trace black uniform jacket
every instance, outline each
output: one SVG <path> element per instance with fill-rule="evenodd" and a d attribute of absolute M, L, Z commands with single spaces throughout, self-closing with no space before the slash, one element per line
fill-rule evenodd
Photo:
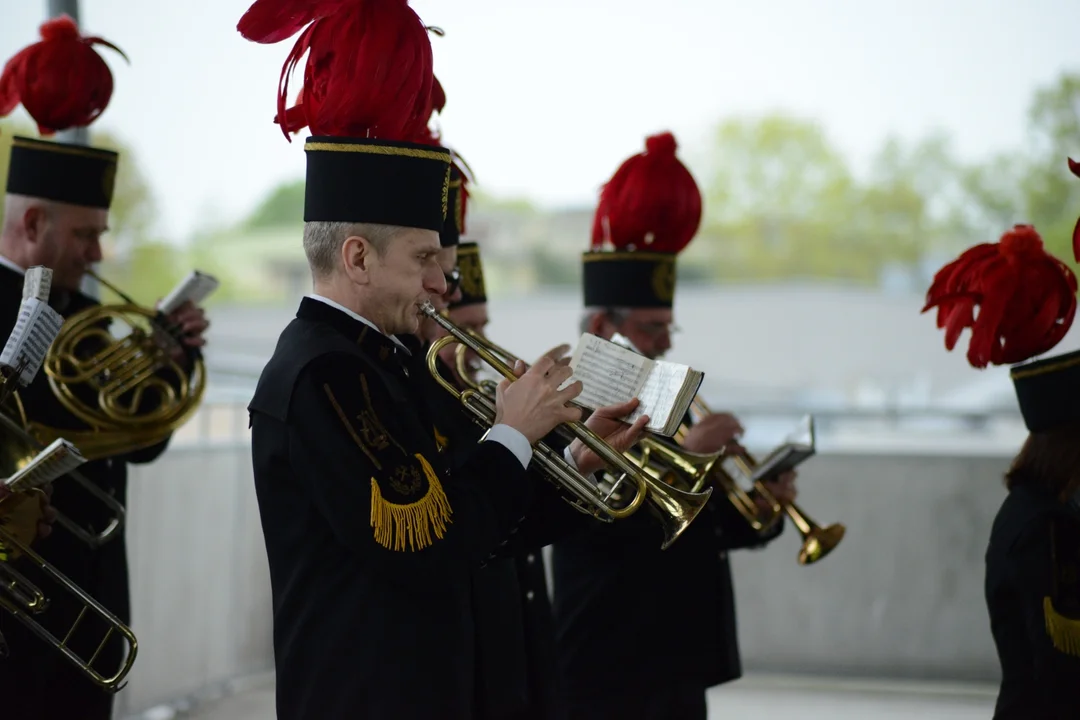
<path fill-rule="evenodd" d="M 64 574 L 126 623 L 130 622 L 129 580 L 123 529 L 103 546 L 94 551 L 57 524 L 49 538 L 36 541 L 34 549 Z M 40 711 L 42 699 L 50 697 L 57 671 L 62 673 L 63 683 L 84 683 L 91 693 L 105 695 L 74 671 L 55 649 L 32 636 L 7 613 L 0 611 L 0 630 L 8 640 L 10 658 L 0 661 L 0 677 L 17 678 L 17 694 L 35 698 L 36 706 Z M 167 441 L 127 455 L 87 462 L 78 471 L 121 503 L 126 505 L 127 463 L 147 463 L 157 458 L 167 447 Z M 29 419 L 54 427 L 84 430 L 88 427 L 62 406 L 49 387 L 48 378 L 43 367 L 28 388 L 20 390 L 19 394 Z M 84 528 L 102 531 L 112 516 L 111 512 L 68 478 L 61 478 L 53 483 L 52 505 Z M 5 342 L 15 323 L 22 298 L 23 276 L 0 265 L 0 339 Z M 43 587 L 51 596 L 48 612 L 35 618 L 62 638 L 81 606 L 67 594 L 49 590 L 57 587 L 47 580 Z M 65 293 L 54 289 L 49 303 L 66 318 L 99 303 L 80 293 Z M 87 633 L 74 642 L 75 650 L 85 657 L 92 655 L 102 636 L 88 619 L 84 624 Z M 108 645 L 109 661 L 96 666 L 103 670 L 119 666 L 122 644 Z M 33 579 L 39 576 L 21 559 L 17 567 Z M 12 697 L 4 691 L 0 696 Z"/>
<path fill-rule="evenodd" d="M 401 338 L 414 351 L 412 359 L 392 340 L 326 303 L 305 297 L 264 370 L 250 405 L 254 474 L 272 580 L 278 718 L 459 719 L 474 718 L 475 656 L 471 575 L 512 532 L 527 510 L 531 491 L 523 466 L 508 448 L 496 442 L 480 442 L 462 463 L 451 463 L 437 448 L 433 419 L 417 378 L 419 345 L 412 337 Z"/>
<path fill-rule="evenodd" d="M 473 574 L 473 605 L 476 616 L 478 680 L 476 717 L 485 720 L 548 720 L 558 717 L 557 662 L 555 637 L 542 548 L 597 521 L 572 508 L 557 488 L 539 474 L 534 463 L 530 468 L 530 478 L 534 484 L 533 500 L 526 517 L 506 547 L 500 548 L 495 557 Z M 429 391 L 435 399 L 433 406 L 438 437 L 448 453 L 454 455 L 469 451 L 484 432 L 481 426 L 463 419 L 462 404 L 432 380 Z M 560 455 L 568 443 L 563 437 L 553 432 L 544 441 Z M 439 361 L 438 365 L 444 378 L 453 381 L 451 372 Z"/>
<path fill-rule="evenodd" d="M 992 630 L 1002 669 L 1002 681 L 994 718 L 998 720 L 1030 719 L 1051 720 L 1080 717 L 1080 540 L 1080 512 L 1075 503 L 1064 505 L 1038 489 L 1020 486 L 1010 491 L 995 519 L 986 556 L 985 592 Z"/>
<path fill-rule="evenodd" d="M 606 698 L 624 695 L 630 687 L 647 693 L 649 687 L 661 684 L 705 688 L 739 678 L 742 672 L 737 639 L 734 595 L 728 550 L 765 545 L 783 531 L 782 519 L 762 536 L 752 530 L 718 488 L 697 518 L 667 550 L 661 550 L 662 533 L 658 522 L 647 509 L 607 526 L 593 526 L 570 539 L 555 544 L 553 553 L 554 609 L 562 678 L 568 703 L 579 713 L 587 710 L 601 718 Z"/>

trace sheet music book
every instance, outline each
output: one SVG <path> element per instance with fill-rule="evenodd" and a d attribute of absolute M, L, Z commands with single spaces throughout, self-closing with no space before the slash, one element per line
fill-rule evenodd
<path fill-rule="evenodd" d="M 808 414 L 800 422 L 797 428 L 786 438 L 784 442 L 759 462 L 751 475 L 752 481 L 764 480 L 783 472 L 793 469 L 816 453 L 816 443 L 813 416 Z"/>
<path fill-rule="evenodd" d="M 195 269 L 166 296 L 158 306 L 158 310 L 167 316 L 185 302 L 190 301 L 195 305 L 199 304 L 219 287 L 219 281 L 213 276 Z"/>
<path fill-rule="evenodd" d="M 0 355 L 0 366 L 22 370 L 15 380 L 22 386 L 28 386 L 41 367 L 51 344 L 59 333 L 63 323 L 63 317 L 45 302 L 34 296 L 23 300 L 15 326 Z"/>
<path fill-rule="evenodd" d="M 51 289 L 52 270 L 43 266 L 33 266 L 27 270 L 24 277 L 23 298 L 24 301 L 32 297 L 36 298 L 42 302 L 47 302 Z"/>
<path fill-rule="evenodd" d="M 600 407 L 622 403 L 638 397 L 640 401 L 638 408 L 626 418 L 626 422 L 633 422 L 644 413 L 650 417 L 646 430 L 669 438 L 676 432 L 703 379 L 703 373 L 684 365 L 661 360 L 652 360 L 628 348 L 586 332 L 581 338 L 570 361 L 573 374 L 566 384 L 579 380 L 583 383 L 583 391 L 573 402 L 592 411 Z"/>
<path fill-rule="evenodd" d="M 39 453 L 24 467 L 3 482 L 14 492 L 21 492 L 40 487 L 61 477 L 86 462 L 76 446 L 63 438 L 58 438 Z"/>

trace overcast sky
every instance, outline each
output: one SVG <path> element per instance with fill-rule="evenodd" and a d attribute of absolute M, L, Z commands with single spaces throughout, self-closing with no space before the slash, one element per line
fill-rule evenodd
<path fill-rule="evenodd" d="M 782 109 L 822 120 L 836 143 L 861 165 L 890 132 L 913 139 L 936 128 L 951 130 L 964 157 L 973 158 L 1023 143 L 1024 113 L 1033 89 L 1068 69 L 1080 72 L 1080 3 L 1075 0 L 672 0 L 645 2 L 640 0 L 415 0 L 412 4 L 425 22 L 444 28 L 446 37 L 433 37 L 436 69 L 449 98 L 442 125 L 446 140 L 467 158 L 485 190 L 502 196 L 526 195 L 547 205 L 587 204 L 621 160 L 641 147 L 644 135 L 666 129 L 674 130 L 691 162 L 717 118 Z M 293 40 L 266 47 L 247 42 L 234 30 L 248 0 L 81 0 L 82 28 L 120 45 L 133 61 L 130 67 L 108 50 L 102 50 L 117 79 L 113 101 L 99 123 L 133 145 L 162 208 L 159 231 L 176 240 L 202 225 L 243 216 L 273 185 L 304 174 L 303 138 L 288 144 L 272 123 L 278 74 Z M 0 53 L 5 59 L 36 38 L 46 7 L 44 0 L 4 0 Z"/>

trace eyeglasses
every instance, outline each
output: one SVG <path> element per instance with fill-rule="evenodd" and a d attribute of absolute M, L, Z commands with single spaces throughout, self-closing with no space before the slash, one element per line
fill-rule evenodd
<path fill-rule="evenodd" d="M 458 288 L 461 282 L 461 275 L 460 268 L 455 266 L 450 273 L 444 273 L 444 277 L 446 282 L 447 287 L 446 294 L 449 295 L 453 294 Z"/>
<path fill-rule="evenodd" d="M 647 336 L 655 338 L 666 334 L 670 336 L 680 332 L 681 328 L 674 324 L 655 322 L 632 322 L 631 324 L 638 330 Z"/>

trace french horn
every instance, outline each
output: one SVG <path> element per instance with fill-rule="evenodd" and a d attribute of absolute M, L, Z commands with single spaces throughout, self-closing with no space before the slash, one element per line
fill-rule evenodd
<path fill-rule="evenodd" d="M 89 307 L 68 317 L 48 352 L 43 366 L 53 393 L 66 410 L 90 427 L 88 431 L 51 427 L 32 421 L 28 429 L 45 444 L 61 436 L 74 443 L 88 460 L 125 454 L 159 444 L 191 418 L 198 408 L 206 388 L 206 371 L 200 352 L 185 347 L 186 362 L 177 361 L 172 352 L 181 342 L 160 312 L 139 305 L 113 285 L 91 272 L 91 276 L 122 299 L 120 303 Z"/>

